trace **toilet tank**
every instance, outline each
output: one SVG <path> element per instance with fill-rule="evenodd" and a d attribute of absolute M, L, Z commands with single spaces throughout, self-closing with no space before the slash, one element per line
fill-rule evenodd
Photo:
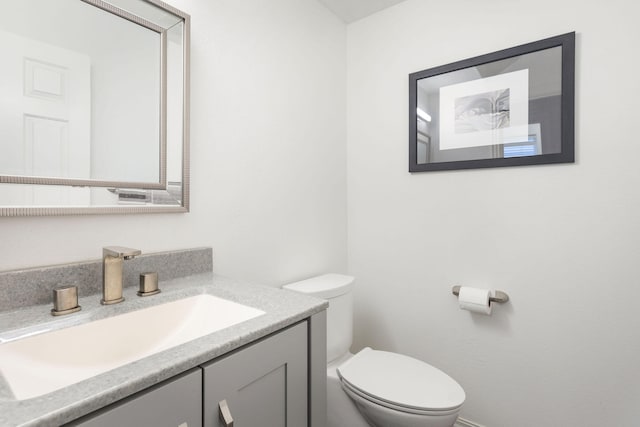
<path fill-rule="evenodd" d="M 327 311 L 327 359 L 328 363 L 347 353 L 352 344 L 353 316 L 353 287 L 354 277 L 338 274 L 325 274 L 283 286 L 284 289 L 306 294 L 328 300 L 329 304 Z"/>

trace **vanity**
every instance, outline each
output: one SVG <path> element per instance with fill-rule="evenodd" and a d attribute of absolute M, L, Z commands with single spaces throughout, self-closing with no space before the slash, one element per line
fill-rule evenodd
<path fill-rule="evenodd" d="M 81 312 L 53 318 L 49 313 L 50 305 L 40 304 L 0 313 L 0 426 L 165 426 L 169 427 L 256 426 L 324 426 L 326 406 L 326 302 L 276 288 L 243 283 L 205 271 L 184 269 L 184 259 L 207 259 L 211 254 L 210 248 L 140 256 L 125 268 L 124 302 L 113 305 L 100 305 L 100 293 L 80 294 Z M 37 370 L 43 368 L 42 381 L 19 383 L 19 376 L 9 372 L 7 359 L 1 349 L 15 343 L 39 339 L 51 335 L 49 346 L 31 354 L 25 349 L 19 363 L 31 375 L 39 375 Z M 26 277 L 85 277 L 96 266 L 90 262 L 77 266 L 52 267 L 66 271 L 33 270 L 0 273 L 0 285 L 10 297 L 12 284 Z M 159 269 L 161 293 L 150 297 L 138 297 L 132 279 L 143 269 L 155 266 Z M 96 372 L 69 385 L 44 384 L 58 376 L 67 381 L 81 370 L 96 368 Z M 213 331 L 204 327 L 218 322 L 215 316 L 222 320 L 221 328 Z M 114 357 L 122 357 L 116 368 L 109 365 Z M 65 333 L 78 341 L 69 346 Z"/>
<path fill-rule="evenodd" d="M 230 425 L 265 426 L 307 425 L 307 322 L 303 321 L 231 353 L 199 366 L 140 393 L 79 420 L 66 425 L 71 426 L 104 427 L 130 425 L 133 419 L 136 425 L 155 426 L 232 426 Z"/>

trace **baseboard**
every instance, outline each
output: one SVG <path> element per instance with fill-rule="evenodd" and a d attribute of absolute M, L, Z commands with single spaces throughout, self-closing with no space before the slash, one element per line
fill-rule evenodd
<path fill-rule="evenodd" d="M 487 427 L 485 426 L 463 418 L 458 418 L 458 419 L 455 424 L 454 427 Z"/>

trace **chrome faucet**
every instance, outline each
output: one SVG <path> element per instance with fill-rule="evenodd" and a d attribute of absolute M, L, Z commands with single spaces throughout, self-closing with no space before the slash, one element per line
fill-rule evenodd
<path fill-rule="evenodd" d="M 118 303 L 124 301 L 123 292 L 123 262 L 141 254 L 141 250 L 124 247 L 114 246 L 103 247 L 103 297 L 100 304 L 106 305 Z"/>

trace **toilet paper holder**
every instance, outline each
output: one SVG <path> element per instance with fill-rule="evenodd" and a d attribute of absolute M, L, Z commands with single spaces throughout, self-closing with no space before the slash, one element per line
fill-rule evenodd
<path fill-rule="evenodd" d="M 509 296 L 505 292 L 496 290 L 495 292 L 494 290 L 494 296 L 490 297 L 489 300 L 490 302 L 503 303 L 509 301 Z M 457 286 L 453 286 L 452 291 L 453 295 L 458 296 L 460 291 L 461 286 L 459 285 L 455 285 Z"/>

